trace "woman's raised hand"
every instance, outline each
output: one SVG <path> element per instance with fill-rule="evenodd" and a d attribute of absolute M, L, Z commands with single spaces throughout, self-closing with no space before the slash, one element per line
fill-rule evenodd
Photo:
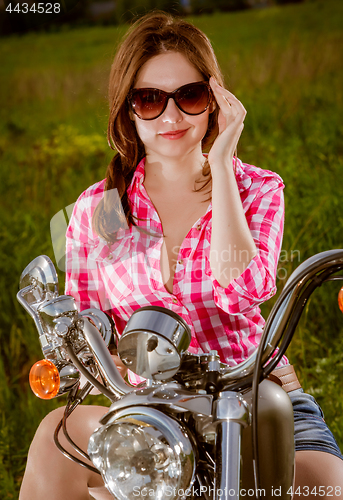
<path fill-rule="evenodd" d="M 216 81 L 214 77 L 211 77 L 209 82 L 215 98 L 220 109 L 218 117 L 219 133 L 209 153 L 208 158 L 211 170 L 227 166 L 232 166 L 232 160 L 241 134 L 244 127 L 244 121 L 246 114 L 246 110 L 240 101 L 230 92 L 219 85 Z"/>

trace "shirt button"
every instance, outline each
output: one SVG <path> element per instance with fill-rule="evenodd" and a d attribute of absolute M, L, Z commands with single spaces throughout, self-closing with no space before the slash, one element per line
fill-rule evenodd
<path fill-rule="evenodd" d="M 175 297 L 172 298 L 173 303 L 177 304 L 178 303 L 178 299 Z"/>
<path fill-rule="evenodd" d="M 178 264 L 181 264 L 179 265 L 183 264 L 183 259 L 179 259 L 181 260 L 178 260 Z"/>
<path fill-rule="evenodd" d="M 196 227 L 197 230 L 201 230 L 201 224 L 198 224 Z"/>
<path fill-rule="evenodd" d="M 108 258 L 108 260 L 112 260 L 113 259 L 113 255 L 109 255 Z"/>

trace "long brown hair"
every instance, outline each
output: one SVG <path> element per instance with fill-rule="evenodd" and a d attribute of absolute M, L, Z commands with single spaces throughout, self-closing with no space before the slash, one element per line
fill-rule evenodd
<path fill-rule="evenodd" d="M 124 37 L 116 53 L 111 69 L 109 85 L 109 95 L 110 113 L 107 134 L 109 146 L 117 152 L 107 168 L 105 190 L 105 197 L 96 208 L 92 220 L 92 226 L 97 233 L 109 242 L 115 241 L 115 233 L 124 222 L 119 208 L 113 207 L 113 197 L 106 191 L 117 189 L 127 224 L 135 224 L 130 208 L 126 191 L 132 180 L 133 175 L 138 163 L 145 155 L 144 145 L 138 135 L 134 123 L 131 119 L 127 96 L 133 87 L 139 70 L 151 57 L 170 51 L 180 52 L 188 59 L 203 76 L 206 81 L 213 75 L 221 86 L 223 84 L 223 78 L 210 42 L 203 32 L 188 22 L 161 11 L 148 13 L 133 24 Z M 218 106 L 209 116 L 208 128 L 202 142 L 204 152 L 209 148 L 218 134 Z M 202 172 L 207 179 L 201 190 L 211 182 L 211 176 L 209 165 L 206 161 Z M 113 210 L 118 213 L 113 218 Z"/>

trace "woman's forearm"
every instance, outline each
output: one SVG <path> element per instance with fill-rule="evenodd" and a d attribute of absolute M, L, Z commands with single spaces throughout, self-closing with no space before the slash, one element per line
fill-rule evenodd
<path fill-rule="evenodd" d="M 211 166 L 212 178 L 212 229 L 210 255 L 210 267 L 215 278 L 222 287 L 226 288 L 232 280 L 241 275 L 248 265 L 258 252 L 246 220 L 231 160 L 226 166 Z"/>

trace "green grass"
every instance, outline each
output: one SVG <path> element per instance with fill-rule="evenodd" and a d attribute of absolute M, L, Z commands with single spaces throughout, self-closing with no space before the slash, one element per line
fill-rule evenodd
<path fill-rule="evenodd" d="M 0 251 L 1 259 L 0 288 L 0 408 L 1 416 L 0 439 L 0 498 L 17 498 L 29 444 L 39 422 L 47 412 L 65 401 L 44 402 L 36 399 L 28 388 L 28 374 L 31 364 L 41 357 L 37 335 L 31 319 L 16 301 L 19 276 L 26 265 L 37 255 L 46 254 L 53 258 L 49 224 L 53 215 L 74 201 L 87 186 L 103 178 L 112 153 L 106 142 L 108 106 L 106 100 L 109 71 L 116 44 L 124 31 L 123 27 L 96 27 L 49 34 L 32 34 L 2 38 L 0 46 L 0 221 Z M 194 18 L 194 22 L 208 34 L 213 44 L 230 90 L 241 100 L 247 110 L 245 125 L 238 151 L 239 157 L 245 162 L 278 172 L 285 181 L 286 218 L 282 261 L 280 265 L 278 288 L 282 289 L 286 279 L 299 263 L 318 252 L 342 246 L 343 215 L 341 211 L 343 159 L 343 71 L 342 67 L 343 29 L 343 3 L 332 0 L 258 10 Z M 316 396 L 339 443 L 343 448 L 343 318 L 337 306 L 338 281 L 322 285 L 311 298 L 287 354 L 295 365 L 304 388 Z M 266 317 L 276 298 L 262 305 Z M 65 277 L 60 271 L 61 293 Z"/>

